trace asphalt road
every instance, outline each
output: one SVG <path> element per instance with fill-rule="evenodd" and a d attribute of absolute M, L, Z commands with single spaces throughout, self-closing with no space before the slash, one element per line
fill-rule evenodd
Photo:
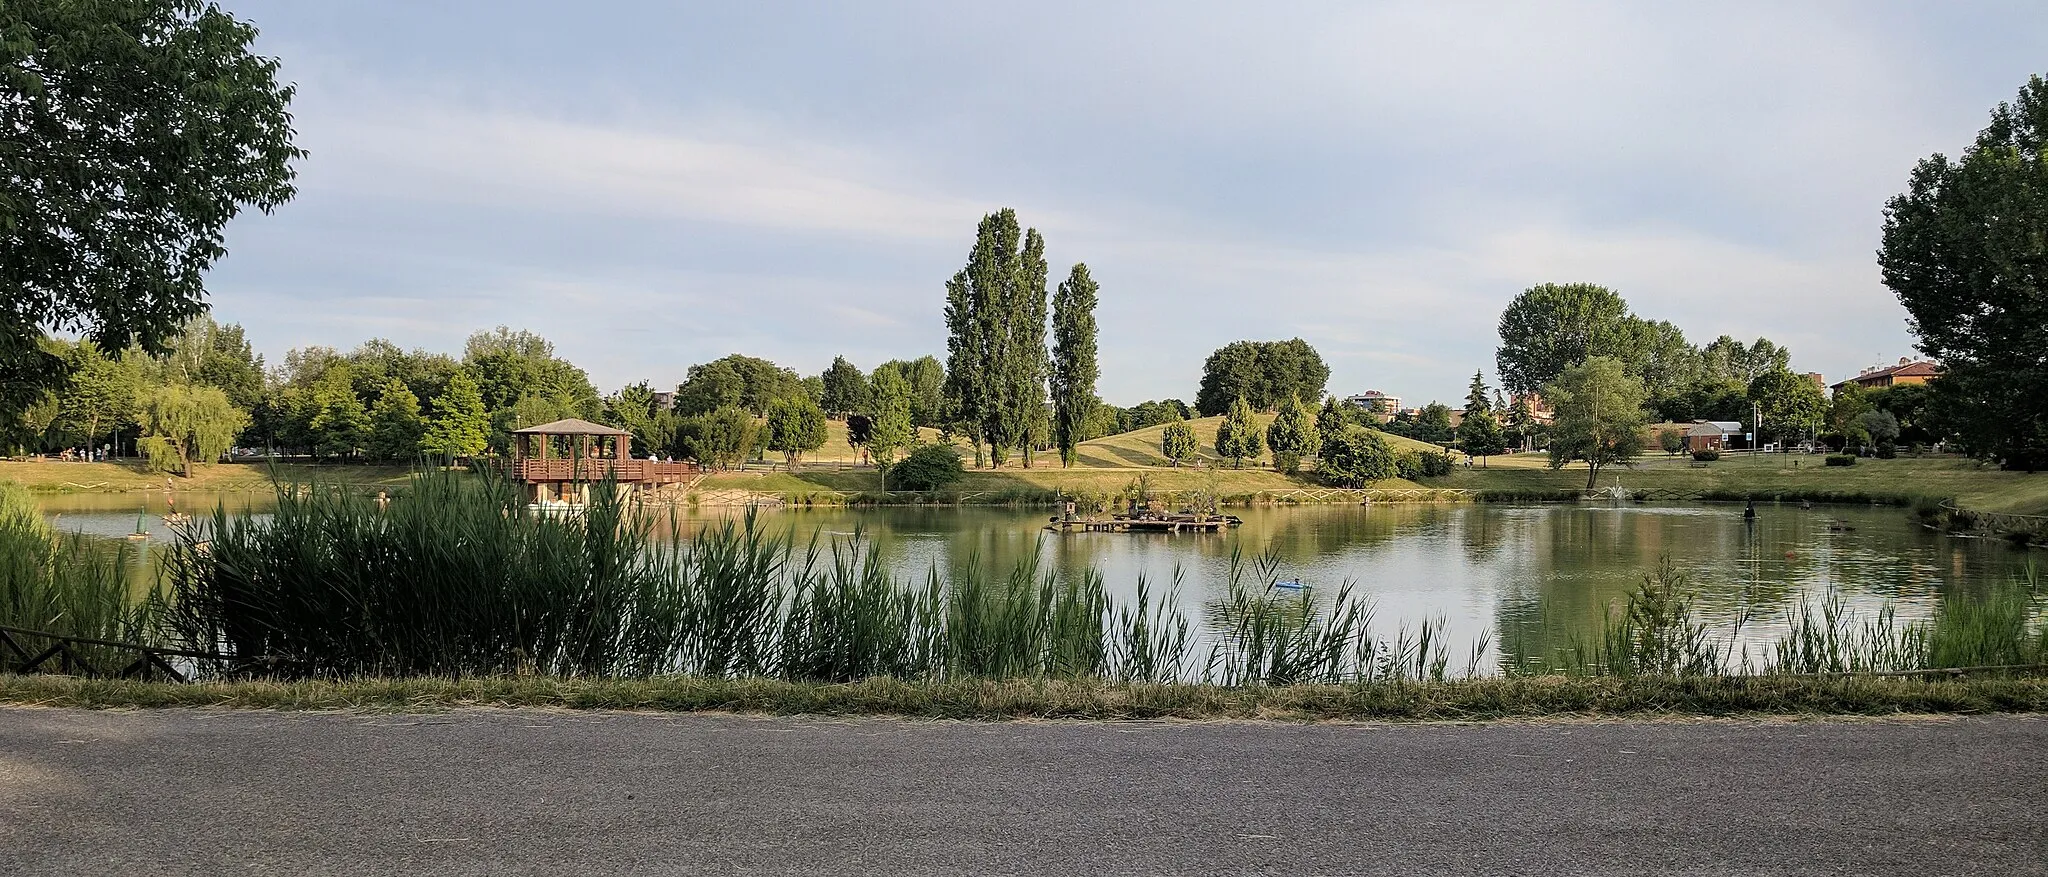
<path fill-rule="evenodd" d="M 1648 874 L 2048 874 L 2048 719 L 2013 717 L 1875 722 L 1412 725 L 949 723 L 491 710 L 422 715 L 184 711 L 124 712 L 0 709 L 0 875 L 468 874 Z"/>

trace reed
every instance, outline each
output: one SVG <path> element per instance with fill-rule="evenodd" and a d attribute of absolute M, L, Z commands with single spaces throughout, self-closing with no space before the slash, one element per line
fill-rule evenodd
<path fill-rule="evenodd" d="M 1575 675 L 1640 676 L 1694 676 L 1723 674 L 1730 670 L 1734 645 L 1716 643 L 1707 624 L 1697 618 L 1689 579 L 1666 558 L 1627 597 L 1624 603 L 1604 616 L 1600 634 L 1591 644 L 1574 640 L 1565 672 Z"/>
<path fill-rule="evenodd" d="M 73 534 L 57 534 L 44 520 L 25 489 L 12 483 L 0 483 L 0 625 L 95 639 L 152 642 L 156 618 L 164 604 L 155 593 L 137 593 L 125 573 L 132 560 L 128 546 Z M 122 655 L 103 649 L 79 646 L 73 649 L 81 658 L 99 664 L 124 659 Z M 53 644 L 37 636 L 16 634 L 12 637 L 32 653 Z M 19 665 L 20 657 L 0 650 L 0 671 Z"/>

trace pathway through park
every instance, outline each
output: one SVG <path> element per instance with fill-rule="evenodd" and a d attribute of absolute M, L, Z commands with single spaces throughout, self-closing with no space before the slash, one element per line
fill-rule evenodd
<path fill-rule="evenodd" d="M 0 708 L 0 872 L 25 875 L 502 874 L 1275 874 L 2048 874 L 2048 718 L 2017 717 L 1832 721 L 1561 722 L 1430 725 L 1211 723 L 980 723 L 489 710 L 406 715 L 245 711 L 83 711 Z"/>

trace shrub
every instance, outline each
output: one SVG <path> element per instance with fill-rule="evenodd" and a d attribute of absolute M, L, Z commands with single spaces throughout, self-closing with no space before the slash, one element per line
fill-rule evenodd
<path fill-rule="evenodd" d="M 1692 457 L 1695 461 L 1706 462 L 1710 462 L 1717 461 L 1721 456 L 1720 450 L 1708 448 L 1692 451 Z"/>
<path fill-rule="evenodd" d="M 1325 481 L 1342 487 L 1364 487 L 1373 482 L 1397 475 L 1397 457 L 1387 446 L 1379 432 L 1355 426 L 1348 426 L 1324 440 L 1316 471 Z"/>
<path fill-rule="evenodd" d="M 949 444 L 933 443 L 916 445 L 903 459 L 890 467 L 889 474 L 893 485 L 900 490 L 925 491 L 938 490 L 959 480 L 964 475 L 964 468 L 958 451 Z"/>
<path fill-rule="evenodd" d="M 1897 448 L 1895 444 L 1889 441 L 1881 441 L 1876 445 L 1875 452 L 1875 456 L 1880 459 L 1894 459 L 1897 455 Z"/>
<path fill-rule="evenodd" d="M 1855 465 L 1856 460 L 1856 456 L 1849 454 L 1830 454 L 1825 459 L 1825 465 L 1833 467 L 1843 467 Z"/>
<path fill-rule="evenodd" d="M 1423 466 L 1420 455 L 1413 451 L 1401 451 L 1396 456 L 1395 463 L 1396 475 L 1400 478 L 1407 480 L 1417 480 L 1423 477 Z"/>
<path fill-rule="evenodd" d="M 1421 474 L 1425 477 L 1439 477 L 1449 475 L 1453 469 L 1452 458 L 1448 452 L 1421 453 Z"/>

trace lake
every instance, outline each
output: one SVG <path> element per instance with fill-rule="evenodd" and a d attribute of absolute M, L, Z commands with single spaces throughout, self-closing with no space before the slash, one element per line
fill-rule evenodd
<path fill-rule="evenodd" d="M 1234 551 L 1247 562 L 1269 554 L 1278 564 L 1278 578 L 1298 580 L 1325 595 L 1347 583 L 1371 600 L 1378 637 L 1440 618 L 1459 661 L 1483 634 L 1491 639 L 1488 663 L 1507 653 L 1547 654 L 1598 631 L 1602 614 L 1667 558 L 1693 581 L 1704 616 L 1722 632 L 1744 617 L 1738 639 L 1754 648 L 1783 632 L 1785 612 L 1836 590 L 1852 609 L 1868 615 L 1889 602 L 1905 620 L 1927 617 L 1942 593 L 2011 579 L 2029 558 L 2001 541 L 1952 537 L 1924 529 L 1903 509 L 1839 506 L 1762 505 L 1752 525 L 1737 504 L 1607 505 L 1382 504 L 1238 509 L 1245 525 L 1223 534 L 1050 533 L 1045 509 L 946 507 L 764 511 L 761 519 L 804 540 L 868 537 L 900 579 L 917 579 L 973 562 L 1006 570 L 1036 554 L 1042 569 L 1069 576 L 1091 568 L 1101 572 L 1112 595 L 1128 599 L 1142 575 L 1159 591 L 1179 577 L 1182 609 L 1197 618 L 1203 602 L 1222 592 Z M 45 496 L 44 509 L 62 529 L 113 537 L 132 532 L 144 501 L 139 495 Z M 179 509 L 196 513 L 219 503 L 261 510 L 271 502 L 269 495 L 185 495 Z M 690 531 L 735 519 L 737 510 L 679 512 L 678 523 Z M 167 540 L 161 495 L 151 495 L 147 517 L 154 544 Z"/>

